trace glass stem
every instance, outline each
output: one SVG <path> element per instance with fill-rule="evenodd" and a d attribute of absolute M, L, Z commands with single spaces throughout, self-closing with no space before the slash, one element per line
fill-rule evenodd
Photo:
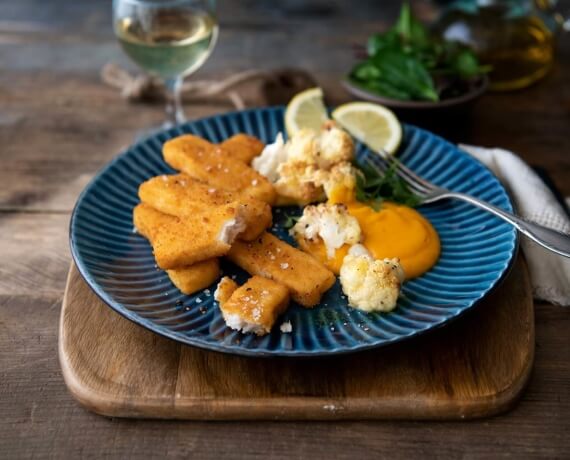
<path fill-rule="evenodd" d="M 166 108 L 167 120 L 167 124 L 174 126 L 181 124 L 186 120 L 184 114 L 182 103 L 181 92 L 183 80 L 182 76 L 166 79 L 164 83 L 167 90 L 167 104 Z"/>

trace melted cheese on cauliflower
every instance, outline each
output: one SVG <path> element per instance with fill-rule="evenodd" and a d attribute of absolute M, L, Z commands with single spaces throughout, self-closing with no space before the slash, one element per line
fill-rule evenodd
<path fill-rule="evenodd" d="M 357 245 L 352 247 L 344 259 L 340 271 L 340 280 L 343 291 L 348 297 L 350 306 L 369 312 L 374 311 L 389 312 L 395 308 L 402 284 L 405 278 L 404 272 L 397 258 L 380 260 L 374 260 L 363 246 Z"/>
<path fill-rule="evenodd" d="M 341 204 L 320 204 L 317 206 L 305 206 L 302 216 L 291 230 L 291 234 L 297 239 L 304 238 L 311 241 L 318 237 L 322 240 L 326 248 L 327 256 L 330 259 L 334 257 L 336 250 L 346 244 L 353 245 L 361 241 L 361 230 L 357 220 L 349 214 L 345 205 Z"/>

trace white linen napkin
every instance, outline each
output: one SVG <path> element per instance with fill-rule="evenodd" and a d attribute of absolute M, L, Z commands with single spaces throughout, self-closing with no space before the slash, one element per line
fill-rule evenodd
<path fill-rule="evenodd" d="M 565 212 L 554 196 L 545 184 L 521 158 L 509 151 L 497 148 L 486 148 L 467 145 L 459 145 L 462 149 L 480 161 L 493 171 L 510 193 L 515 205 L 517 214 L 523 218 L 565 233 L 570 233 L 570 220 Z M 543 248 L 525 237 L 521 235 L 521 247 L 528 263 L 533 289 L 534 298 L 555 304 L 566 306 L 570 305 L 570 259 L 555 254 Z"/>

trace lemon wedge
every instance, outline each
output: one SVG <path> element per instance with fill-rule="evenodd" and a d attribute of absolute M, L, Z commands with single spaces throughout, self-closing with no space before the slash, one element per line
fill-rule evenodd
<path fill-rule="evenodd" d="M 285 125 L 289 138 L 301 129 L 308 128 L 319 131 L 324 123 L 329 119 L 327 113 L 323 100 L 323 93 L 322 89 L 317 87 L 305 90 L 295 95 L 286 108 L 285 117 Z"/>
<path fill-rule="evenodd" d="M 402 137 L 402 128 L 397 118 L 392 111 L 383 106 L 376 104 L 364 102 L 355 102 L 342 105 L 335 109 L 332 114 L 333 119 L 337 122 L 354 137 L 368 146 L 371 150 L 375 151 L 384 150 L 389 153 L 394 154 L 400 144 Z"/>

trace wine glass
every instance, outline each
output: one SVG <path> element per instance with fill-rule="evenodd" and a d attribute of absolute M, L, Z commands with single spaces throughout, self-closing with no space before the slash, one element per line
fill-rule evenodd
<path fill-rule="evenodd" d="M 115 33 L 125 53 L 139 66 L 164 82 L 168 94 L 166 127 L 174 126 L 185 121 L 181 100 L 181 88 L 184 77 L 192 73 L 202 66 L 211 53 L 218 37 L 218 26 L 215 15 L 215 0 L 113 0 L 113 20 Z"/>

